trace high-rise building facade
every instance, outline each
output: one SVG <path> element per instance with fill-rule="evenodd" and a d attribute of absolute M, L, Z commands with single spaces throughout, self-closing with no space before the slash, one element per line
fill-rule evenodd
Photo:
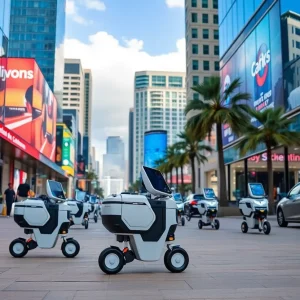
<path fill-rule="evenodd" d="M 66 0 L 37 0 L 33 1 L 23 0 L 12 0 L 11 5 L 10 33 L 9 56 L 14 57 L 18 57 L 35 58 L 49 86 L 55 93 L 58 103 L 58 120 L 62 121 L 62 103 L 64 63 L 64 49 Z M 0 9 L 2 13 L 1 6 L 4 0 L 1 0 Z"/>
<path fill-rule="evenodd" d="M 107 145 L 106 150 L 107 154 L 117 154 L 124 155 L 124 143 L 120 136 L 111 136 L 107 138 Z"/>
<path fill-rule="evenodd" d="M 185 121 L 184 109 L 186 105 L 186 100 L 185 73 L 181 72 L 169 72 L 147 71 L 135 72 L 134 89 L 134 163 L 134 176 L 133 181 L 138 180 L 144 157 L 144 132 L 151 130 L 167 130 L 168 134 L 168 145 L 175 143 L 178 139 L 177 135 L 184 129 Z"/>
<path fill-rule="evenodd" d="M 75 109 L 78 111 L 79 119 L 79 130 L 82 136 L 84 132 L 84 87 L 85 83 L 84 78 L 84 74 L 81 63 L 80 59 L 65 59 L 64 67 L 63 90 L 63 109 Z"/>
<path fill-rule="evenodd" d="M 91 131 L 92 125 L 91 127 L 92 117 L 92 73 L 90 69 L 85 69 L 84 72 L 84 129 L 83 136 L 88 138 L 87 139 L 87 154 L 90 153 L 91 149 L 92 132 Z M 87 160 L 87 164 L 89 163 Z"/>
<path fill-rule="evenodd" d="M 240 91 L 250 93 L 252 99 L 247 103 L 251 108 L 261 112 L 267 108 L 283 108 L 287 116 L 295 120 L 290 129 L 300 132 L 300 80 L 299 76 L 300 62 L 299 50 L 300 24 L 299 19 L 300 7 L 298 2 L 287 0 L 240 0 L 232 1 L 232 5 L 226 5 L 228 1 L 223 0 L 219 2 L 220 34 L 220 72 L 223 91 L 229 83 L 236 78 L 240 78 L 242 83 Z M 248 153 L 243 157 L 236 148 L 237 138 L 228 127 L 224 126 L 222 134 L 224 149 L 224 156 L 227 172 L 227 182 L 228 200 L 235 201 L 247 194 L 247 182 L 259 182 L 263 184 L 267 194 L 272 193 L 275 199 L 287 191 L 299 181 L 300 165 L 299 161 L 300 154 L 299 147 L 293 146 L 286 148 L 280 146 L 272 149 L 272 155 L 274 178 L 274 191 L 268 191 L 267 159 L 265 145 L 259 145 L 257 149 Z M 259 126 L 256 119 L 250 120 L 254 126 Z"/>
<path fill-rule="evenodd" d="M 212 75 L 219 75 L 219 41 L 218 0 L 185 0 L 185 11 L 186 33 L 186 77 L 187 99 L 190 100 L 199 98 L 199 94 L 194 92 L 191 88 L 201 83 Z"/>
<path fill-rule="evenodd" d="M 133 167 L 134 159 L 134 109 L 132 108 L 130 108 L 129 117 L 129 125 L 128 150 L 128 182 L 130 186 L 133 182 L 134 172 L 134 165 Z"/>

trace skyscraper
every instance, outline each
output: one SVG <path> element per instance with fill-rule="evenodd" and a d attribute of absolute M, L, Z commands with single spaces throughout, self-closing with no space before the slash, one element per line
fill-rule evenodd
<path fill-rule="evenodd" d="M 190 88 L 201 83 L 212 75 L 219 75 L 219 51 L 218 8 L 218 0 L 185 0 L 186 13 L 185 17 L 186 21 L 186 76 L 187 100 L 198 99 L 199 95 Z"/>
<path fill-rule="evenodd" d="M 128 156 L 128 181 L 129 185 L 133 183 L 133 181 L 134 173 L 133 175 L 134 169 L 134 165 L 133 167 L 134 159 L 134 108 L 130 108 L 129 117 L 129 137 Z"/>
<path fill-rule="evenodd" d="M 133 136 L 134 148 L 134 159 L 133 163 L 134 167 L 134 176 L 133 181 L 138 179 L 144 159 L 144 135 L 145 131 L 154 130 L 167 130 L 168 134 L 168 145 L 175 143 L 178 139 L 177 135 L 184 129 L 185 121 L 184 109 L 186 105 L 185 73 L 179 72 L 169 72 L 147 71 L 136 72 L 135 77 L 134 110 L 134 131 Z"/>
<path fill-rule="evenodd" d="M 218 0 L 185 0 L 186 40 L 186 73 L 187 78 L 186 82 L 187 94 L 187 99 L 190 100 L 194 99 L 196 100 L 200 99 L 200 95 L 192 90 L 192 87 L 202 83 L 211 76 L 219 76 L 219 31 Z M 213 188 L 217 194 L 217 181 L 215 180 L 211 181 L 210 178 L 215 178 L 217 173 L 217 152 L 210 153 L 205 153 L 209 160 L 204 164 L 198 165 L 196 175 L 196 188 L 197 192 L 204 186 Z M 214 130 L 211 135 L 211 146 L 214 147 L 216 138 Z M 188 118 L 192 114 L 187 114 Z M 223 3 L 224 1 L 219 1 Z"/>
<path fill-rule="evenodd" d="M 20 57 L 35 58 L 50 87 L 54 92 L 58 101 L 58 120 L 62 121 L 62 96 L 63 86 L 64 48 L 65 26 L 65 14 L 66 0 L 37 0 L 33 1 L 21 0 L 12 0 L 11 5 L 10 33 L 9 56 L 16 57 Z M 1 0 L 0 11 L 2 11 L 1 6 L 4 0 Z"/>
<path fill-rule="evenodd" d="M 78 111 L 79 119 L 79 130 L 82 136 L 84 132 L 84 75 L 80 59 L 65 59 L 64 70 L 63 93 L 63 109 L 75 109 Z"/>

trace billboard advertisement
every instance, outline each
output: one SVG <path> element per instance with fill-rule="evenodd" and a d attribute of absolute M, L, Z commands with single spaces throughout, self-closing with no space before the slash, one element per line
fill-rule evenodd
<path fill-rule="evenodd" d="M 151 131 L 145 132 L 144 137 L 144 165 L 151 168 L 155 168 L 156 166 L 156 161 L 163 159 L 166 153 L 167 147 L 167 131 L 163 130 L 155 130 Z"/>
<path fill-rule="evenodd" d="M 221 70 L 222 86 L 223 92 L 231 82 L 236 78 L 240 78 L 242 82 L 239 92 L 247 92 L 252 96 L 251 100 L 247 102 L 249 106 L 258 111 L 262 111 L 268 108 L 278 107 L 283 105 L 283 85 L 282 64 L 281 41 L 280 16 L 280 9 L 278 1 L 269 12 L 264 17 L 256 27 L 249 35 L 244 42 Z M 226 123 L 223 127 L 223 142 L 224 146 L 234 141 L 236 137 Z M 258 120 L 252 119 L 251 121 L 253 125 L 260 126 Z M 230 99 L 226 99 L 226 103 L 230 108 Z"/>
<path fill-rule="evenodd" d="M 57 124 L 56 135 L 56 162 L 59 166 L 63 167 L 61 168 L 66 171 L 68 175 L 74 176 L 75 170 L 74 166 L 75 162 L 75 153 L 74 140 L 73 136 L 71 132 L 65 124 Z"/>
<path fill-rule="evenodd" d="M 5 90 L 4 97 L 0 96 L 0 123 L 2 128 L 15 135 L 19 142 L 19 146 L 23 151 L 32 155 L 33 154 L 29 151 L 32 147 L 55 163 L 56 125 L 57 102 L 44 77 L 34 59 L 18 58 L 8 58 L 1 61 L 0 70 L 0 80 L 1 84 L 0 93 Z"/>

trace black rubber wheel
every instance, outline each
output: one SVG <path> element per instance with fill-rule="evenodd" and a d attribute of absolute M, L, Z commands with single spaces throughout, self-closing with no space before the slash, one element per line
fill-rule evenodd
<path fill-rule="evenodd" d="M 179 273 L 184 271 L 187 267 L 189 263 L 189 257 L 187 253 L 184 249 L 180 248 L 175 248 L 175 249 L 171 251 L 169 250 L 165 253 L 165 257 L 164 262 L 166 267 L 170 272 L 175 273 Z"/>
<path fill-rule="evenodd" d="M 198 223 L 198 228 L 201 229 L 202 229 L 203 225 L 202 220 L 199 220 Z"/>
<path fill-rule="evenodd" d="M 94 216 L 94 220 L 96 224 L 98 220 L 97 216 Z"/>
<path fill-rule="evenodd" d="M 277 212 L 277 221 L 279 226 L 282 227 L 286 227 L 288 226 L 288 222 L 285 221 L 285 218 L 283 212 L 281 208 L 279 208 Z"/>
<path fill-rule="evenodd" d="M 214 222 L 214 228 L 217 230 L 219 230 L 220 227 L 220 223 L 218 219 L 215 219 Z"/>
<path fill-rule="evenodd" d="M 267 221 L 266 220 L 263 224 L 263 231 L 267 236 L 271 231 L 271 226 L 269 222 Z"/>
<path fill-rule="evenodd" d="M 190 221 L 191 220 L 191 216 L 192 215 L 188 214 L 186 216 L 187 221 Z"/>
<path fill-rule="evenodd" d="M 19 238 L 12 241 L 9 247 L 9 251 L 12 256 L 16 258 L 21 258 L 25 256 L 28 252 L 28 250 L 27 245 L 25 240 Z"/>
<path fill-rule="evenodd" d="M 102 271 L 108 275 L 115 274 L 119 273 L 122 269 L 124 265 L 124 258 L 123 254 L 120 250 L 113 248 L 108 248 L 104 250 L 103 250 L 100 255 L 98 261 L 99 266 Z"/>
<path fill-rule="evenodd" d="M 87 219 L 86 221 L 85 219 L 84 224 L 85 229 L 88 229 L 89 224 Z"/>
<path fill-rule="evenodd" d="M 247 233 L 248 231 L 248 226 L 246 222 L 242 222 L 241 226 L 241 230 L 243 233 Z"/>
<path fill-rule="evenodd" d="M 63 242 L 61 248 L 63 255 L 68 258 L 73 258 L 77 256 L 80 250 L 80 246 L 78 242 L 77 241 L 73 239 L 70 239 Z"/>
<path fill-rule="evenodd" d="M 185 218 L 183 217 L 181 217 L 181 222 L 182 226 L 185 226 Z"/>

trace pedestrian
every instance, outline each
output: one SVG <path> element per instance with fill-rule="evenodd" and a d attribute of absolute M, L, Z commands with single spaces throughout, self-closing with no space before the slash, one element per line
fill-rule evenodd
<path fill-rule="evenodd" d="M 19 202 L 23 201 L 27 199 L 29 195 L 30 187 L 26 179 L 25 183 L 19 185 L 17 192 L 17 196 L 18 196 L 17 198 L 18 202 Z"/>
<path fill-rule="evenodd" d="M 16 196 L 11 183 L 8 184 L 8 189 L 6 189 L 4 193 L 5 197 L 6 206 L 7 208 L 7 217 L 10 217 L 12 206 L 12 205 L 15 201 L 15 198 Z"/>

